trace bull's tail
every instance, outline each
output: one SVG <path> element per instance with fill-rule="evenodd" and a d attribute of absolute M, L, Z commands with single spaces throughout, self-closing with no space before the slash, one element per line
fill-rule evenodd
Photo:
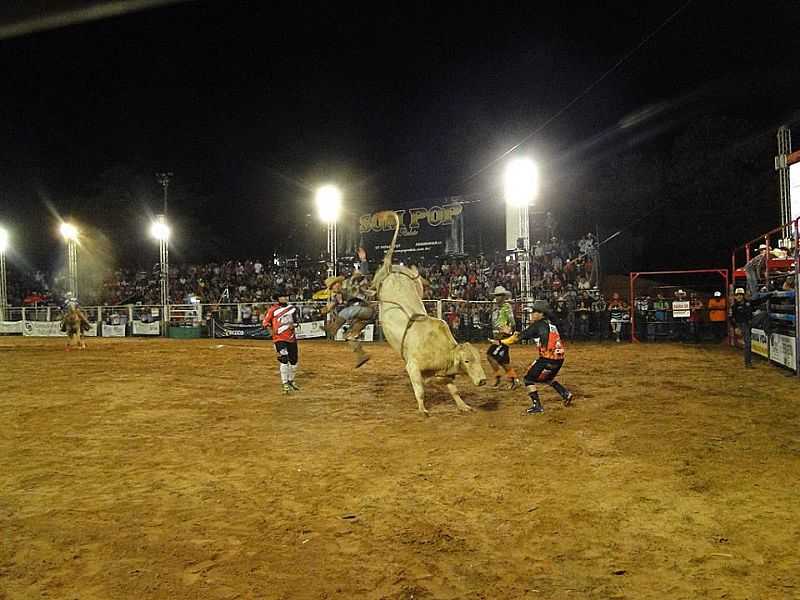
<path fill-rule="evenodd" d="M 391 268 L 392 259 L 400 227 L 400 220 L 396 212 L 392 211 L 388 211 L 394 219 L 396 224 L 395 229 L 392 241 L 389 248 L 384 257 L 383 265 L 387 269 L 387 273 Z"/>

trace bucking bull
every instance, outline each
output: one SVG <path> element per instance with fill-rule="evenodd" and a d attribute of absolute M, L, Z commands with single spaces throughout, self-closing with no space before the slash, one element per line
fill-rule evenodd
<path fill-rule="evenodd" d="M 469 343 L 458 344 L 444 321 L 428 316 L 422 301 L 423 291 L 423 280 L 416 268 L 392 264 L 392 257 L 398 235 L 400 222 L 396 214 L 392 212 L 396 221 L 396 229 L 390 246 L 384 258 L 383 264 L 374 276 L 372 286 L 376 293 L 379 304 L 383 334 L 390 345 L 403 359 L 417 399 L 419 412 L 429 415 L 424 403 L 424 383 L 431 381 L 445 383 L 459 410 L 468 411 L 474 410 L 463 401 L 454 382 L 456 374 L 467 374 L 475 385 L 481 386 L 487 383 L 479 352 Z"/>

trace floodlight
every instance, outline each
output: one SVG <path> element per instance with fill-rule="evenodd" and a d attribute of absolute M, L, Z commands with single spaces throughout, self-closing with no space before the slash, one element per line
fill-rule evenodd
<path fill-rule="evenodd" d="M 0 252 L 5 252 L 8 247 L 9 237 L 8 233 L 4 228 L 0 227 Z"/>
<path fill-rule="evenodd" d="M 342 195 L 339 189 L 333 185 L 326 185 L 318 189 L 316 194 L 315 201 L 320 219 L 329 223 L 335 223 L 338 219 L 341 208 Z"/>
<path fill-rule="evenodd" d="M 512 206 L 521 207 L 531 205 L 536 196 L 538 189 L 538 171 L 536 165 L 531 159 L 524 158 L 514 160 L 508 164 L 505 173 L 504 184 L 505 198 L 507 203 Z"/>
<path fill-rule="evenodd" d="M 60 232 L 63 237 L 68 241 L 75 241 L 78 236 L 78 232 L 77 228 L 73 225 L 69 223 L 62 223 L 60 226 Z"/>
<path fill-rule="evenodd" d="M 170 233 L 170 229 L 168 225 L 162 221 L 156 221 L 151 224 L 150 232 L 152 237 L 160 241 L 165 241 L 169 239 Z"/>

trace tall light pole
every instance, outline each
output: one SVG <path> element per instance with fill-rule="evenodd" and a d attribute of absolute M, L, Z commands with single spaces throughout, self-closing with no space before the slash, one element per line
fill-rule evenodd
<path fill-rule="evenodd" d="M 171 172 L 159 172 L 161 173 L 156 173 L 156 177 L 161 185 L 163 189 L 163 213 L 166 217 L 167 214 L 168 202 L 168 192 L 170 179 L 175 175 Z"/>
<path fill-rule="evenodd" d="M 337 222 L 341 209 L 342 195 L 339 189 L 333 185 L 326 185 L 319 188 L 316 193 L 315 200 L 316 205 L 320 219 L 328 225 L 327 245 L 329 258 L 328 269 L 328 276 L 335 276 L 337 273 Z"/>
<path fill-rule="evenodd" d="M 8 247 L 9 237 L 8 233 L 4 228 L 0 227 L 0 321 L 6 320 L 7 305 L 8 307 L 7 288 L 6 261 L 5 253 Z"/>
<path fill-rule="evenodd" d="M 79 232 L 75 226 L 65 222 L 60 225 L 60 232 L 62 236 L 67 244 L 67 267 L 68 291 L 71 295 L 73 300 L 77 300 L 78 296 L 78 279 L 77 256 L 77 244 Z"/>
<path fill-rule="evenodd" d="M 158 215 L 157 220 L 152 223 L 150 231 L 152 237 L 159 241 L 159 246 L 160 256 L 159 261 L 160 283 L 160 293 L 162 320 L 162 335 L 166 335 L 168 322 L 168 314 L 170 302 L 169 295 L 169 266 L 168 243 L 170 233 L 170 229 L 166 222 L 165 215 Z"/>
<path fill-rule="evenodd" d="M 518 238 L 517 245 L 520 270 L 520 290 L 523 300 L 529 300 L 531 296 L 530 259 L 529 206 L 533 204 L 538 191 L 538 171 L 536 165 L 532 160 L 525 158 L 519 158 L 509 163 L 505 171 L 504 188 L 505 201 L 511 206 L 518 208 Z"/>

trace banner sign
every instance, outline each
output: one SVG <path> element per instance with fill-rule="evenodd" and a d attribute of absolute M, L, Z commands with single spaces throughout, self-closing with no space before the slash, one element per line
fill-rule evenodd
<path fill-rule="evenodd" d="M 0 334 L 23 334 L 23 321 L 0 321 Z"/>
<path fill-rule="evenodd" d="M 214 320 L 214 337 L 227 337 L 271 340 L 271 335 L 269 330 L 260 324 L 244 324 L 232 323 L 226 322 L 224 323 Z M 325 337 L 324 320 L 310 322 L 300 323 L 296 325 L 295 332 L 297 339 L 308 339 L 312 338 Z"/>
<path fill-rule="evenodd" d="M 33 337 L 65 337 L 66 333 L 61 331 L 61 321 L 24 321 L 23 330 L 23 335 Z"/>
<path fill-rule="evenodd" d="M 102 328 L 102 337 L 125 337 L 125 333 L 126 325 L 110 325 L 103 323 Z"/>
<path fill-rule="evenodd" d="M 764 357 L 765 358 L 769 358 L 769 346 L 768 337 L 765 331 L 760 329 L 752 328 L 751 331 L 751 349 L 753 353 Z"/>
<path fill-rule="evenodd" d="M 83 332 L 83 336 L 92 337 L 97 337 L 98 333 L 98 325 L 96 322 L 92 323 L 90 321 L 90 327 L 88 331 Z"/>
<path fill-rule="evenodd" d="M 374 325 L 369 323 L 364 329 L 359 336 L 359 340 L 365 342 L 374 342 Z M 341 327 L 337 332 L 335 338 L 336 341 L 344 341 L 345 339 L 344 335 L 347 331 L 347 327 Z"/>
<path fill-rule="evenodd" d="M 269 330 L 260 324 L 241 324 L 225 322 L 225 323 L 214 320 L 213 328 L 215 337 L 249 338 L 252 339 L 272 339 Z"/>
<path fill-rule="evenodd" d="M 795 354 L 795 338 L 777 333 L 772 333 L 770 337 L 769 348 L 769 358 L 773 361 L 789 368 L 793 370 L 797 370 L 797 358 Z"/>
<path fill-rule="evenodd" d="M 307 339 L 325 337 L 326 333 L 324 329 L 324 321 L 320 320 L 319 321 L 305 322 L 298 325 L 295 331 L 297 339 Z"/>
<path fill-rule="evenodd" d="M 135 319 L 132 323 L 132 335 L 160 335 L 160 324 L 158 321 L 146 323 Z"/>
<path fill-rule="evenodd" d="M 673 301 L 672 306 L 673 318 L 690 318 L 690 301 Z"/>
<path fill-rule="evenodd" d="M 447 253 L 463 253 L 463 217 L 464 205 L 451 198 L 441 204 L 426 208 L 414 208 L 389 211 L 382 211 L 360 215 L 358 223 L 358 231 L 366 246 L 370 247 L 377 255 L 381 255 L 388 248 L 395 229 L 395 219 L 390 215 L 393 211 L 400 219 L 400 227 L 395 254 L 416 253 L 442 254 Z"/>

